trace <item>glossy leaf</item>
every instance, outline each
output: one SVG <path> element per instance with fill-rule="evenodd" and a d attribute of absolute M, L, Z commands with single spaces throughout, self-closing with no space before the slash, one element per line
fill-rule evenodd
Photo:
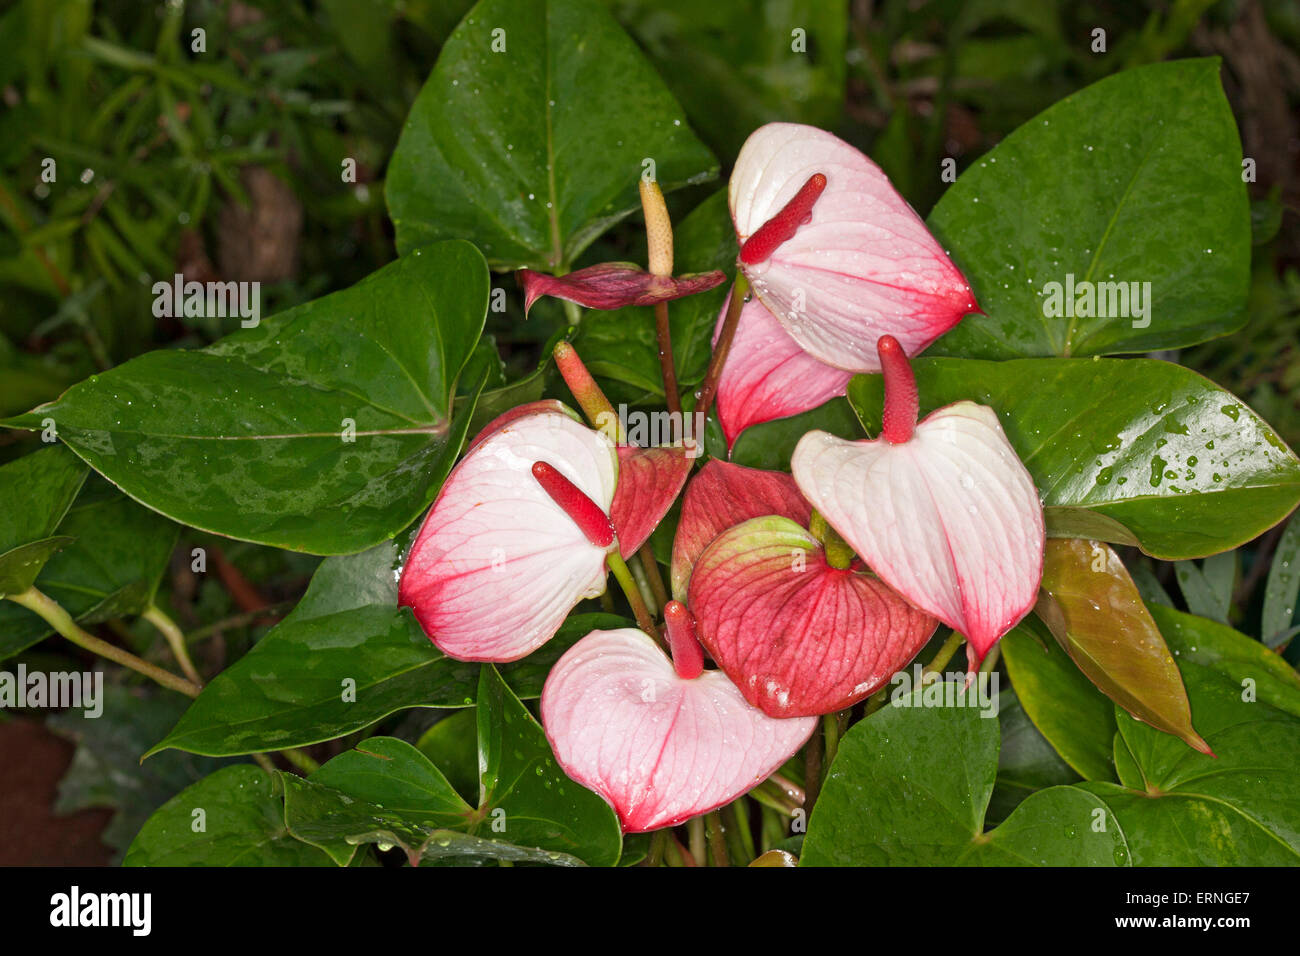
<path fill-rule="evenodd" d="M 948 188 L 927 222 L 969 277 L 985 314 L 969 316 L 934 348 L 937 353 L 992 360 L 1029 356 L 1080 356 L 1177 348 L 1232 331 L 1242 325 L 1249 278 L 1251 228 L 1237 125 L 1220 84 L 1218 59 L 1194 59 L 1155 64 L 1118 73 L 1069 97 L 1020 126 Z M 1051 281 L 1065 285 L 1069 274 L 1079 283 L 1150 283 L 1145 314 L 1108 307 L 1108 316 L 1049 317 L 1045 311 Z"/>
<path fill-rule="evenodd" d="M 139 614 L 150 606 L 173 551 L 179 529 L 173 522 L 127 498 L 96 475 L 87 482 L 59 525 L 58 534 L 63 546 L 42 568 L 36 586 L 62 606 L 75 619 L 88 626 L 111 618 Z M 32 612 L 6 602 L 0 605 L 0 658 L 17 653 L 52 632 L 48 624 Z"/>
<path fill-rule="evenodd" d="M 1103 799 L 1120 822 L 1133 853 L 1133 863 L 1140 866 L 1300 865 L 1300 794 L 1294 784 L 1300 772 L 1300 719 L 1250 695 L 1249 687 L 1213 668 L 1185 659 L 1179 662 L 1197 724 L 1218 759 L 1190 751 L 1181 741 L 1118 713 L 1119 735 L 1127 752 L 1125 785 L 1097 783 L 1081 785 Z"/>
<path fill-rule="evenodd" d="M 141 756 L 173 725 L 185 708 L 185 699 L 178 694 L 154 693 L 105 682 L 101 712 L 96 717 L 74 708 L 49 716 L 46 726 L 77 745 L 72 761 L 59 784 L 58 796 L 53 808 L 56 814 L 68 814 L 87 809 L 111 808 L 114 816 L 102 833 L 102 841 L 123 855 L 150 815 L 179 792 L 229 762 L 178 752 L 163 754 L 142 763 Z"/>
<path fill-rule="evenodd" d="M 1189 661 L 1216 670 L 1244 688 L 1247 680 L 1258 699 L 1277 709 L 1300 718 L 1300 674 L 1283 659 L 1260 642 L 1224 625 L 1167 607 L 1151 606 L 1150 611 L 1174 655 L 1180 662 Z"/>
<path fill-rule="evenodd" d="M 446 658 L 430 642 L 408 610 L 397 608 L 397 576 L 402 550 L 391 541 L 357 555 L 323 561 L 300 605 L 242 658 L 213 679 L 173 729 L 149 754 L 169 748 L 210 755 L 237 755 L 306 745 L 356 732 L 394 712 L 411 707 L 463 707 L 475 703 L 479 666 Z M 545 650 L 502 670 L 521 695 L 537 697 L 550 666 L 565 649 L 594 626 L 618 626 L 622 619 L 612 615 L 574 616 Z"/>
<path fill-rule="evenodd" d="M 1106 695 L 1133 716 L 1161 730 L 1176 735 L 1192 747 L 1205 753 L 1206 745 L 1194 728 L 1187 696 L 1175 661 L 1118 555 L 1101 542 L 1078 540 L 1055 540 L 1048 543 L 1038 613 L 1077 666 Z"/>
<path fill-rule="evenodd" d="M 476 825 L 469 832 L 483 837 L 498 833 L 511 843 L 571 854 L 592 865 L 611 866 L 619 859 L 622 835 L 617 816 L 605 800 L 571 781 L 557 764 L 545 732 L 492 667 L 483 667 L 479 682 L 478 728 L 480 783 L 481 791 Z"/>
<path fill-rule="evenodd" d="M 272 775 L 250 764 L 238 764 L 218 770 L 173 797 L 150 817 L 132 843 L 123 864 L 129 866 L 329 866 L 331 859 L 319 850 L 290 836 L 285 824 L 280 775 Z M 203 829 L 194 827 L 201 812 Z"/>
<path fill-rule="evenodd" d="M 717 162 L 691 131 L 679 106 L 636 46 L 606 11 L 590 0 L 483 0 L 468 14 L 444 45 L 436 66 L 414 104 L 389 165 L 385 192 L 402 253 L 438 238 L 461 237 L 474 241 L 498 270 L 527 267 L 550 273 L 566 269 L 594 238 L 639 206 L 637 181 L 645 157 L 654 159 L 656 177 L 664 191 L 716 176 Z"/>
<path fill-rule="evenodd" d="M 481 255 L 466 242 L 447 242 L 418 251 L 381 269 L 353 287 L 283 312 L 201 350 L 153 351 L 73 387 L 54 402 L 6 422 L 14 427 L 39 428 L 46 417 L 56 420 L 60 439 L 130 496 L 184 524 L 249 541 L 320 554 L 350 553 L 371 546 L 403 529 L 429 504 L 459 451 L 470 416 L 451 417 L 455 381 L 478 341 L 486 312 L 489 278 Z"/>
<path fill-rule="evenodd" d="M 493 861 L 573 866 L 583 865 L 577 858 L 557 852 L 516 846 L 506 842 L 473 836 L 459 831 L 435 828 L 408 819 L 401 813 L 289 774 L 281 774 L 285 793 L 283 812 L 286 826 L 296 838 L 324 852 L 336 865 L 345 866 L 352 862 L 358 845 L 375 844 L 382 849 L 400 847 L 414 866 L 426 861 L 456 865 L 475 865 Z"/>
<path fill-rule="evenodd" d="M 1014 687 L 1003 684 L 999 689 L 998 719 L 1001 738 L 996 781 L 985 822 L 1000 822 L 1034 792 L 1049 787 L 1077 782 L 1081 778 L 1060 756 L 1034 725 L 1017 699 Z"/>
<path fill-rule="evenodd" d="M 1041 491 L 1045 507 L 1064 506 L 1096 512 L 1120 523 L 1138 540 L 1143 551 L 1158 558 L 1179 559 L 1217 553 L 1244 543 L 1285 517 L 1300 500 L 1300 462 L 1271 428 L 1235 397 L 1192 371 L 1170 363 L 1150 360 L 1029 360 L 1002 362 L 925 358 L 913 361 L 923 412 L 967 398 L 997 410 L 1004 432 Z M 850 385 L 849 397 L 870 432 L 879 431 L 882 392 L 880 376 L 857 376 Z"/>
<path fill-rule="evenodd" d="M 1114 705 L 1084 675 L 1044 627 L 1030 618 L 1004 637 L 1000 645 L 1009 675 L 1019 701 L 1035 726 L 1069 765 L 1085 779 L 1113 780 L 1114 775 L 1112 743 L 1115 732 Z M 1036 634 L 1034 627 L 1042 627 L 1043 634 Z"/>
<path fill-rule="evenodd" d="M 716 429 L 716 438 L 711 434 L 707 449 L 711 455 L 736 464 L 763 469 L 787 471 L 795 447 L 804 434 L 813 429 L 821 430 L 849 440 L 863 437 L 862 425 L 847 400 L 833 399 L 819 407 L 807 412 L 749 427 L 737 439 L 729 454 L 721 430 Z"/>
<path fill-rule="evenodd" d="M 1099 798 L 1071 785 L 1040 790 L 1021 803 L 1001 825 L 985 833 L 984 814 L 994 787 L 999 746 L 998 720 L 984 717 L 974 706 L 924 706 L 924 689 L 900 698 L 853 727 L 843 738 L 811 818 L 800 862 L 807 866 L 1126 865 L 1129 857 L 1124 835 Z M 1107 827 L 1100 833 L 1092 825 L 1100 808 Z"/>
<path fill-rule="evenodd" d="M 37 451 L 0 466 L 0 498 L 8 503 L 0 512 L 0 595 L 18 593 L 30 587 L 47 560 L 69 542 L 53 535 L 80 489 L 87 472 L 85 465 L 61 444 Z"/>

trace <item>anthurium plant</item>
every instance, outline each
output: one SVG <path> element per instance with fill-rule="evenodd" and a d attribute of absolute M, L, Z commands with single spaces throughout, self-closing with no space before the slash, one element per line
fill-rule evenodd
<path fill-rule="evenodd" d="M 1176 561 L 1178 580 L 1221 594 L 1222 556 L 1286 520 L 1300 500 L 1300 460 L 1263 419 L 1228 391 L 1169 359 L 1175 350 L 1233 332 L 1245 319 L 1252 228 L 1239 139 L 1214 60 L 1179 60 L 1122 71 L 1054 105 L 970 163 L 923 220 L 869 155 L 822 127 L 777 120 L 752 128 L 726 178 L 658 74 L 604 8 L 588 0 L 481 0 L 453 32 L 407 119 L 384 185 L 400 258 L 350 288 L 284 311 L 197 350 L 156 350 L 92 377 L 4 425 L 41 433 L 47 446 L 0 468 L 6 508 L 0 518 L 0 653 L 12 657 L 54 632 L 190 699 L 142 756 L 225 758 L 146 819 L 124 855 L 127 865 L 513 863 L 551 865 L 1173 865 L 1300 863 L 1300 677 L 1286 658 L 1297 585 L 1293 529 L 1261 640 L 1173 606 L 1152 569 Z M 195 667 L 184 635 L 153 599 L 178 528 L 323 557 L 305 594 L 254 646 L 216 674 Z M 515 327 L 557 320 L 535 373 L 507 382 L 485 324 L 490 308 Z M 99 621 L 142 615 L 165 633 L 173 658 L 145 658 L 91 632 Z M 77 577 L 111 508 L 130 528 L 93 585 Z M 614 247 L 604 234 L 644 218 L 644 237 Z"/>

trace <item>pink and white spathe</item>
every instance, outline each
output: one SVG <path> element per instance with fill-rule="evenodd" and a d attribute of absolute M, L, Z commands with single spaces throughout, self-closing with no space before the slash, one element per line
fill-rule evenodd
<path fill-rule="evenodd" d="M 1043 510 L 1033 480 L 1016 455 L 992 409 L 966 400 L 936 410 L 917 425 L 916 383 L 898 344 L 886 336 L 880 342 L 886 397 L 882 436 L 873 440 L 847 441 L 821 431 L 808 432 L 800 441 L 792 457 L 792 473 L 802 493 L 881 579 L 911 603 L 967 636 L 972 666 L 1035 604 L 1042 574 L 1045 537 Z"/>
<path fill-rule="evenodd" d="M 719 380 L 716 403 L 717 416 L 730 450 L 744 428 L 807 411 L 843 394 L 853 373 L 823 363 L 804 350 L 758 298 L 754 297 L 743 305 L 733 342 Z M 715 331 L 715 340 L 722 327 L 730 300 L 721 312 Z"/>
<path fill-rule="evenodd" d="M 510 411 L 485 428 L 445 482 L 408 555 L 399 586 L 399 604 L 411 608 L 430 639 L 448 656 L 469 661 L 509 662 L 526 656 L 553 636 L 575 604 L 605 592 L 607 552 L 614 543 L 611 529 L 607 546 L 594 542 L 535 476 L 534 465 L 543 462 L 583 493 L 605 519 L 611 508 L 618 477 L 618 457 L 612 442 L 581 423 L 559 403 L 547 400 Z"/>
<path fill-rule="evenodd" d="M 773 773 L 803 745 L 816 725 L 816 718 L 774 719 L 747 704 L 733 683 L 720 671 L 703 671 L 700 651 L 691 634 L 673 636 L 674 662 L 669 659 L 650 637 L 637 629 L 593 631 L 567 651 L 550 671 L 541 698 L 541 720 L 558 762 L 570 778 L 604 796 L 615 809 L 625 832 L 642 832 L 674 825 L 737 799 Z M 690 616 L 680 604 L 666 609 L 670 632 L 688 626 L 679 619 Z"/>
<path fill-rule="evenodd" d="M 735 228 L 742 244 L 741 267 L 757 295 L 798 345 L 821 363 L 852 372 L 877 372 L 876 340 L 885 333 L 897 338 L 908 355 L 915 355 L 978 307 L 969 285 L 918 216 L 870 159 L 831 133 L 801 124 L 771 123 L 756 130 L 743 145 L 730 180 L 729 203 Z"/>

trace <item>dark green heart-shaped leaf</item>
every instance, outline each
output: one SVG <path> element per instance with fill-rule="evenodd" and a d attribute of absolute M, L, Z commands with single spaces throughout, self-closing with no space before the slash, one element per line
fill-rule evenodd
<path fill-rule="evenodd" d="M 495 269 L 528 267 L 547 272 L 566 271 L 587 244 L 639 205 L 637 182 L 646 159 L 654 160 L 656 177 L 665 191 L 716 176 L 717 161 L 691 131 L 679 106 L 639 49 L 604 9 L 588 0 L 483 0 L 469 13 L 444 46 L 435 69 L 416 100 L 389 165 L 385 192 L 401 252 L 438 239 L 463 236 L 479 246 Z"/>
<path fill-rule="evenodd" d="M 1253 689 L 1217 670 L 1186 659 L 1179 661 L 1198 727 L 1217 757 L 1192 752 L 1183 742 L 1118 712 L 1119 735 L 1128 754 L 1120 762 L 1126 767 L 1122 784 L 1094 783 L 1080 785 L 1103 799 L 1120 822 L 1137 866 L 1300 865 L 1300 793 L 1294 784 L 1300 777 L 1300 719 L 1253 696 Z"/>
<path fill-rule="evenodd" d="M 212 680 L 170 733 L 149 754 L 171 747 L 212 756 L 238 755 L 308 745 L 356 732 L 399 710 L 415 707 L 464 707 L 475 703 L 480 666 L 446 657 L 429 640 L 409 610 L 397 606 L 397 582 L 403 545 L 388 541 L 358 555 L 332 558 L 322 563 L 301 603 L 245 656 Z M 537 697 L 551 665 L 567 647 L 594 628 L 625 626 L 622 618 L 612 615 L 578 615 L 568 621 L 552 641 L 524 660 L 502 667 L 521 695 Z"/>
<path fill-rule="evenodd" d="M 349 553 L 374 545 L 404 528 L 429 504 L 458 453 L 470 416 L 451 417 L 455 380 L 478 342 L 487 309 L 488 273 L 481 255 L 466 242 L 452 241 L 417 250 L 350 288 L 289 310 L 198 351 L 154 351 L 74 386 L 56 401 L 6 422 L 13 427 L 39 428 L 44 419 L 55 419 L 60 439 L 130 496 L 182 523 L 244 540 L 321 554 Z"/>
<path fill-rule="evenodd" d="M 0 596 L 19 593 L 31 587 L 41 569 L 52 555 L 70 542 L 54 533 L 76 496 L 87 474 L 86 466 L 64 446 L 56 445 L 32 453 L 0 467 L 0 497 L 6 504 L 0 511 Z"/>
<path fill-rule="evenodd" d="M 449 712 L 423 734 L 416 743 L 417 749 L 439 768 L 460 796 L 469 801 L 477 801 L 479 793 L 479 780 L 477 742 L 477 716 L 474 710 L 467 708 Z"/>
<path fill-rule="evenodd" d="M 85 626 L 115 617 L 139 614 L 150 607 L 173 550 L 179 529 L 173 522 L 131 500 L 96 475 L 88 481 L 58 526 L 58 536 L 66 544 L 42 568 L 35 584 Z M 0 659 L 15 654 L 53 632 L 49 625 L 34 613 L 5 601 L 0 607 Z"/>
<path fill-rule="evenodd" d="M 168 801 L 150 817 L 132 843 L 123 863 L 128 866 L 329 866 L 332 860 L 318 849 L 292 837 L 285 825 L 280 777 L 248 764 L 239 764 L 217 770 Z"/>
<path fill-rule="evenodd" d="M 1035 610 L 1073 661 L 1089 680 L 1131 715 L 1204 751 L 1207 746 L 1193 727 L 1186 692 L 1173 656 L 1117 554 L 1104 543 L 1077 539 L 1047 541 L 1042 582 L 1043 594 Z"/>
<path fill-rule="evenodd" d="M 345 866 L 352 862 L 358 845 L 375 844 L 382 849 L 400 847 L 414 866 L 425 860 L 462 865 L 474 865 L 489 862 L 525 863 L 559 866 L 582 866 L 582 861 L 563 853 L 515 845 L 451 830 L 434 828 L 408 819 L 401 813 L 289 774 L 280 774 L 284 789 L 283 820 L 288 830 L 296 838 L 321 850 L 338 865 Z"/>
<path fill-rule="evenodd" d="M 847 439 L 863 438 L 862 426 L 846 399 L 836 398 L 816 408 L 797 415 L 762 423 L 745 429 L 736 441 L 729 459 L 721 430 L 717 425 L 716 418 L 711 417 L 706 435 L 706 449 L 711 456 L 745 466 L 773 470 L 789 471 L 791 456 L 800 439 L 810 430 L 819 429 Z"/>
<path fill-rule="evenodd" d="M 1052 787 L 1030 795 L 998 828 L 984 832 L 985 811 L 994 787 L 999 746 L 998 720 L 986 718 L 976 706 L 924 706 L 924 690 L 917 690 L 856 724 L 842 739 L 812 816 L 802 850 L 801 865 L 880 866 L 941 865 L 1125 865 L 1129 856 L 1124 835 L 1100 799 L 1074 786 Z"/>
<path fill-rule="evenodd" d="M 1279 655 L 1271 651 L 1263 644 L 1227 626 L 1168 607 L 1152 605 L 1149 609 L 1174 655 L 1180 662 L 1189 661 L 1214 669 L 1241 686 L 1247 681 L 1259 700 L 1300 719 L 1300 675 Z"/>
<path fill-rule="evenodd" d="M 376 805 L 408 822 L 434 829 L 463 827 L 473 810 L 456 792 L 441 771 L 413 746 L 399 739 L 390 737 L 373 737 L 364 741 L 355 748 L 333 758 L 309 776 L 312 783 L 344 792 L 350 796 Z"/>
<path fill-rule="evenodd" d="M 481 797 L 476 822 L 468 832 L 485 837 L 500 833 L 512 843 L 572 854 L 594 866 L 612 866 L 618 861 L 621 847 L 621 829 L 615 812 L 603 798 L 573 782 L 559 769 L 544 731 L 490 664 L 481 669 L 477 714 Z"/>
<path fill-rule="evenodd" d="M 1237 126 L 1220 83 L 1217 58 L 1161 63 L 1119 73 L 1066 98 L 1014 131 L 951 185 L 929 217 L 928 224 L 968 277 L 986 315 L 970 315 L 932 349 L 935 353 L 997 359 L 1027 356 L 1078 356 L 1175 348 L 1199 342 L 1241 327 L 1249 279 L 1251 224 Z M 1047 283 L 1067 284 L 1067 276 L 1107 301 L 1107 315 L 1048 315 L 1055 310 Z M 1149 282 L 1144 315 L 1121 305 L 1119 287 L 1103 288 L 1100 283 L 1122 284 L 1124 294 Z"/>
<path fill-rule="evenodd" d="M 1267 424 L 1237 398 L 1196 373 L 1175 364 L 1144 359 L 1118 360 L 1041 359 L 997 362 L 951 359 L 922 359 L 914 362 L 923 413 L 964 398 L 988 405 L 996 410 L 1008 438 L 1035 480 L 1045 505 L 1091 510 L 1122 524 L 1150 555 L 1166 559 L 1200 557 L 1236 547 L 1280 521 L 1300 502 L 1300 461 Z M 880 425 L 881 377 L 862 375 L 850 381 L 849 398 L 868 430 L 877 434 Z"/>
<path fill-rule="evenodd" d="M 1032 722 L 1070 767 L 1087 779 L 1113 780 L 1115 773 L 1112 763 L 1112 743 L 1115 732 L 1114 705 L 1084 675 L 1041 623 L 1031 616 L 1001 639 L 1000 644 L 1009 675 L 1019 701 Z"/>
<path fill-rule="evenodd" d="M 1057 753 L 1028 717 L 1016 696 L 1014 688 L 1003 685 L 1000 689 L 998 718 L 1001 738 L 996 781 L 986 817 L 986 823 L 1000 822 L 1034 792 L 1048 787 L 1076 782 L 1081 778 Z"/>

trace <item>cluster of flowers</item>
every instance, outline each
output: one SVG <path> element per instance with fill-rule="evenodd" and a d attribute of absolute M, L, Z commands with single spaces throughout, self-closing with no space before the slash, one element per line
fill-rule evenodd
<path fill-rule="evenodd" d="M 717 389 L 717 413 L 729 447 L 746 426 L 812 408 L 843 391 L 855 372 L 881 372 L 886 386 L 883 428 L 877 439 L 849 441 L 816 430 L 802 436 L 787 475 L 711 460 L 687 483 L 694 462 L 682 445 L 642 449 L 591 427 L 558 401 L 538 402 L 508 411 L 478 434 L 430 510 L 404 566 L 399 596 L 441 651 L 462 660 L 505 662 L 525 657 L 554 636 L 575 604 L 604 593 L 608 572 L 630 582 L 625 560 L 640 548 L 686 487 L 671 562 L 672 599 L 664 605 L 665 638 L 640 614 L 641 628 L 592 632 L 572 646 L 551 669 L 541 700 L 542 721 L 559 763 L 572 778 L 606 797 L 629 833 L 671 826 L 737 798 L 774 772 L 805 743 L 820 715 L 845 709 L 875 692 L 922 649 L 941 622 L 966 636 L 971 667 L 1033 606 L 1042 574 L 1044 523 L 1039 495 L 990 408 L 962 400 L 918 420 L 917 388 L 908 360 L 977 308 L 968 283 L 875 164 L 830 133 L 799 125 L 773 124 L 757 130 L 743 147 L 730 182 L 730 207 L 740 246 L 736 297 L 753 288 L 734 321 Z M 652 241 L 650 271 L 610 263 L 560 277 L 521 272 L 528 303 L 547 293 L 599 308 L 662 302 L 718 285 L 723 274 L 672 277 L 671 252 Z M 588 417 L 609 405 L 571 347 L 560 345 L 556 363 Z M 667 228 L 666 216 L 646 215 L 651 233 Z"/>

